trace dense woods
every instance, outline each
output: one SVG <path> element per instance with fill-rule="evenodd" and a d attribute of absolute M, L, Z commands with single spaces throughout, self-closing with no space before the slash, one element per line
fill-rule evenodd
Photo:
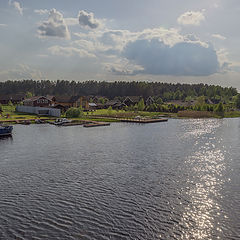
<path fill-rule="evenodd" d="M 12 81 L 0 82 L 0 95 L 24 93 L 30 93 L 34 95 L 75 95 L 85 95 L 104 96 L 111 100 L 115 97 L 134 96 L 141 96 L 145 98 L 149 96 L 155 96 L 160 98 L 164 101 L 171 100 L 186 100 L 186 98 L 193 97 L 205 96 L 213 100 L 220 100 L 230 99 L 237 94 L 237 90 L 234 88 L 224 88 L 220 86 L 216 86 L 203 84 L 177 84 L 154 82 L 131 82 L 117 81 L 119 82 L 91 81 L 79 82 L 63 80 L 54 81 L 44 80 L 40 81 L 28 80 L 24 80 L 20 81 Z"/>

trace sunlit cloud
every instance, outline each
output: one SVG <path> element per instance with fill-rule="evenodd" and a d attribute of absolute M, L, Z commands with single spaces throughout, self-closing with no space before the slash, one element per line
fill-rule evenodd
<path fill-rule="evenodd" d="M 70 35 L 69 31 L 62 14 L 58 11 L 56 9 L 52 9 L 51 11 L 50 9 L 48 20 L 41 23 L 38 28 L 38 32 L 39 36 L 44 37 L 56 37 L 70 39 Z"/>
<path fill-rule="evenodd" d="M 226 40 L 226 37 L 223 36 L 219 34 L 214 34 L 210 35 L 214 38 L 216 38 L 222 40 Z"/>
<path fill-rule="evenodd" d="M 205 20 L 205 18 L 204 14 L 205 10 L 201 10 L 203 11 L 189 11 L 184 13 L 180 16 L 179 17 L 177 20 L 178 24 L 183 25 L 193 25 L 198 26 L 202 23 L 201 22 Z"/>

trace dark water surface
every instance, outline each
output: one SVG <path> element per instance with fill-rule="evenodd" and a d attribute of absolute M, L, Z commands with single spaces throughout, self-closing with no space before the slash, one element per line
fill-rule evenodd
<path fill-rule="evenodd" d="M 0 139 L 0 239 L 141 239 L 240 239 L 240 119 L 209 120 L 170 120 L 166 123 L 157 123 L 144 125 L 121 123 L 114 123 L 109 127 L 103 127 L 87 129 L 80 126 L 68 127 L 59 127 L 47 125 L 14 126 L 13 138 Z"/>

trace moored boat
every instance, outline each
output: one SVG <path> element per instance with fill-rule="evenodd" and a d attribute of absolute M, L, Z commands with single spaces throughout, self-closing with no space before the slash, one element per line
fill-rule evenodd
<path fill-rule="evenodd" d="M 56 125 L 60 126 L 67 123 L 71 123 L 72 121 L 65 118 L 60 118 L 56 119 L 56 121 L 54 123 L 54 125 Z"/>
<path fill-rule="evenodd" d="M 0 125 L 0 136 L 8 136 L 12 134 L 13 126 L 6 126 Z"/>

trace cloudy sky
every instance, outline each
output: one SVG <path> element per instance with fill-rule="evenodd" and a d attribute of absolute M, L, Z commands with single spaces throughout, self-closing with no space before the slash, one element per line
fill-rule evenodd
<path fill-rule="evenodd" d="M 52 80 L 63 79 L 80 81 L 93 79 L 110 81 L 119 80 L 139 80 L 190 83 L 196 83 L 200 82 L 240 88 L 240 32 L 238 28 L 240 20 L 240 0 L 234 0 L 148 0 L 124 0 L 120 1 L 104 0 L 40 0 L 0 0 L 0 81 L 28 79 L 48 79 Z"/>

